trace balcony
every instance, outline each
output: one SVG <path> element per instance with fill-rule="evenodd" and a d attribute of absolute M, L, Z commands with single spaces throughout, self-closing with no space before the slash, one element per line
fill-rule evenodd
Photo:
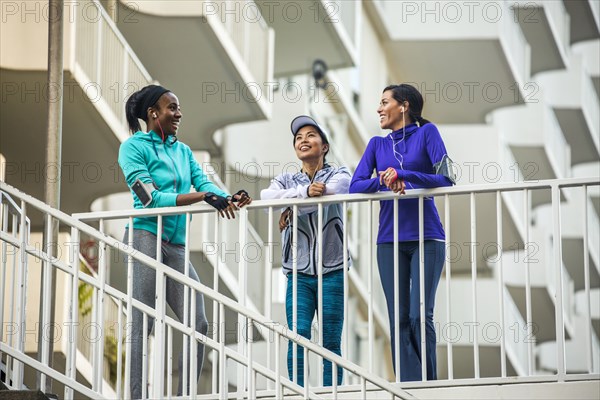
<path fill-rule="evenodd" d="M 116 23 L 153 76 L 178 96 L 184 117 L 178 136 L 194 150 L 205 150 L 213 154 L 220 154 L 220 149 L 213 137 L 215 131 L 229 124 L 266 119 L 271 116 L 270 94 L 272 87 L 274 35 L 272 30 L 267 26 L 255 4 L 251 2 L 212 2 L 195 0 L 191 1 L 144 1 L 138 2 L 118 1 Z"/>
<path fill-rule="evenodd" d="M 67 212 L 88 210 L 92 201 L 101 196 L 121 190 L 120 174 L 116 161 L 119 144 L 128 137 L 124 111 L 125 98 L 133 90 L 144 86 L 151 82 L 149 74 L 99 3 L 91 2 L 87 7 L 65 5 L 64 47 L 64 74 L 62 160 L 63 177 L 61 182 L 62 192 L 61 207 Z M 1 150 L 6 159 L 5 172 L 6 180 L 37 198 L 43 198 L 44 182 L 48 179 L 55 179 L 55 168 L 44 164 L 47 123 L 47 102 L 56 99 L 47 88 L 47 20 L 39 15 L 27 15 L 24 8 L 42 10 L 46 2 L 13 4 L 20 8 L 13 14 L 6 14 L 0 28 L 0 83 L 2 87 L 2 116 L 0 120 Z"/>
<path fill-rule="evenodd" d="M 570 27 L 570 33 L 571 43 L 575 43 L 588 40 L 596 39 L 600 38 L 600 4 L 594 0 L 563 0 L 564 5 L 570 16 L 572 23 Z"/>
<path fill-rule="evenodd" d="M 564 136 L 556 117 L 551 108 L 540 102 L 532 102 L 522 106 L 510 107 L 494 111 L 491 118 L 513 154 L 517 166 L 526 180 L 552 179 L 570 176 L 571 160 L 571 149 Z M 540 193 L 534 192 L 532 198 L 532 207 L 549 202 L 549 193 Z"/>
<path fill-rule="evenodd" d="M 565 138 L 571 149 L 571 165 L 600 161 L 600 109 L 599 98 L 589 74 L 584 67 L 582 56 L 572 53 L 568 69 L 563 71 L 543 73 L 538 75 L 537 80 L 543 89 L 543 100 L 552 107 Z"/>
<path fill-rule="evenodd" d="M 383 40 L 389 57 L 388 63 L 394 67 L 392 79 L 408 83 L 412 83 L 419 88 L 425 99 L 426 118 L 441 124 L 471 124 L 484 123 L 486 115 L 494 109 L 519 104 L 533 95 L 534 88 L 528 82 L 530 75 L 531 51 L 507 1 L 476 3 L 442 2 L 374 1 L 371 7 L 384 28 Z"/>
<path fill-rule="evenodd" d="M 324 60 L 330 69 L 336 69 L 350 67 L 356 64 L 357 56 L 355 47 L 357 32 L 357 19 L 360 14 L 361 2 L 320 0 L 282 3 L 263 0 L 256 0 L 261 13 L 271 27 L 275 30 L 277 38 L 275 42 L 275 65 L 274 76 L 279 77 L 287 77 L 301 74 L 310 73 L 313 61 L 318 58 Z"/>
<path fill-rule="evenodd" d="M 518 22 L 528 43 L 531 47 L 531 75 L 545 71 L 565 68 L 568 59 L 569 45 L 569 31 L 570 21 L 562 1 L 529 1 L 521 0 L 514 3 L 513 8 L 515 18 Z M 572 21 L 577 24 L 577 20 Z"/>

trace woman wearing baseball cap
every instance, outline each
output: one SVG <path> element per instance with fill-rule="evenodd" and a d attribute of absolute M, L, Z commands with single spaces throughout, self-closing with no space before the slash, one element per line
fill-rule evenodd
<path fill-rule="evenodd" d="M 297 332 L 310 340 L 312 321 L 321 300 L 323 316 L 317 316 L 323 320 L 323 347 L 341 356 L 341 337 L 344 313 L 343 292 L 343 273 L 344 261 L 342 209 L 340 204 L 323 205 L 322 262 L 323 299 L 318 299 L 319 250 L 317 244 L 317 206 L 299 207 L 297 219 Z M 283 173 L 275 177 L 268 188 L 261 191 L 261 199 L 305 198 L 347 193 L 351 176 L 347 167 L 337 167 L 329 165 L 325 159 L 329 149 L 329 142 L 323 129 L 309 116 L 302 115 L 295 118 L 291 124 L 293 144 L 297 157 L 302 163 L 302 170 L 297 173 Z M 283 272 L 288 278 L 286 294 L 286 311 L 288 326 L 293 329 L 293 294 L 292 219 L 290 207 L 282 213 L 279 225 L 282 236 L 283 249 L 282 260 Z M 304 386 L 304 350 L 298 345 L 296 362 L 297 370 L 297 384 Z M 329 387 L 332 383 L 332 363 L 324 359 L 323 384 Z M 293 343 L 288 345 L 288 374 L 293 380 Z M 337 384 L 341 384 L 343 372 L 339 367 L 337 373 Z M 351 266 L 351 259 L 348 255 L 348 265 Z"/>

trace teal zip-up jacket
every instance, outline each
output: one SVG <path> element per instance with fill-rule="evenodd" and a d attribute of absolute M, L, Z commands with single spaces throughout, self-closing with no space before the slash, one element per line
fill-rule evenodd
<path fill-rule="evenodd" d="M 127 184 L 130 188 L 138 178 L 144 183 L 154 185 L 155 189 L 152 193 L 152 200 L 148 208 L 176 206 L 176 199 L 179 194 L 188 194 L 192 185 L 199 192 L 212 192 L 225 198 L 229 195 L 211 182 L 196 161 L 189 146 L 176 140 L 175 136 L 168 136 L 164 144 L 159 135 L 153 131 L 147 133 L 139 131 L 120 145 L 118 161 L 126 180 Z M 174 244 L 185 245 L 185 215 L 163 216 L 163 226 L 162 239 Z M 157 234 L 157 217 L 134 218 L 133 223 L 135 229 L 141 229 Z M 145 208 L 132 190 L 134 201 L 134 208 L 139 209 Z"/>

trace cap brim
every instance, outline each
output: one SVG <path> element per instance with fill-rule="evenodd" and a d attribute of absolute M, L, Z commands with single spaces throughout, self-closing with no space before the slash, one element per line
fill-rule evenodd
<path fill-rule="evenodd" d="M 293 135 L 296 135 L 301 128 L 307 125 L 315 126 L 321 133 L 324 133 L 320 126 L 318 125 L 314 119 L 310 117 L 305 115 L 302 115 L 297 117 L 292 120 L 291 125 L 291 131 Z"/>

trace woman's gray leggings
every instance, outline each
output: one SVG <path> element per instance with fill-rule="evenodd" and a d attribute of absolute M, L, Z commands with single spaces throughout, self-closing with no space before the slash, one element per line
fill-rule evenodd
<path fill-rule="evenodd" d="M 140 399 L 145 390 L 142 386 L 142 366 L 144 361 L 143 350 L 143 313 L 134 306 L 132 319 L 131 352 L 130 383 L 132 399 Z M 152 308 L 155 308 L 156 288 L 156 276 L 155 271 L 134 259 L 133 268 L 133 297 Z M 168 304 L 180 321 L 184 321 L 184 286 L 168 278 L 166 284 L 166 299 Z M 184 267 L 185 251 L 183 246 L 162 242 L 162 262 L 179 272 L 185 273 Z M 156 235 L 144 230 L 134 229 L 133 248 L 153 258 L 156 258 Z M 192 314 L 196 319 L 196 330 L 206 336 L 208 328 L 208 322 L 206 318 L 203 295 L 197 292 L 196 297 L 196 311 Z M 197 352 L 197 379 L 199 378 L 202 368 L 204 352 L 204 347 L 203 343 L 198 343 Z M 177 395 L 182 395 L 183 359 L 183 354 L 179 353 L 179 382 Z M 189 273 L 190 278 L 200 282 L 196 272 L 190 262 Z M 155 319 L 148 317 L 148 334 L 150 333 Z M 187 378 L 187 394 L 189 394 L 190 380 Z M 126 244 L 128 239 L 128 231 L 126 231 L 124 240 Z M 187 368 L 188 374 L 190 369 L 188 356 Z M 190 304 L 187 309 L 192 309 Z"/>

